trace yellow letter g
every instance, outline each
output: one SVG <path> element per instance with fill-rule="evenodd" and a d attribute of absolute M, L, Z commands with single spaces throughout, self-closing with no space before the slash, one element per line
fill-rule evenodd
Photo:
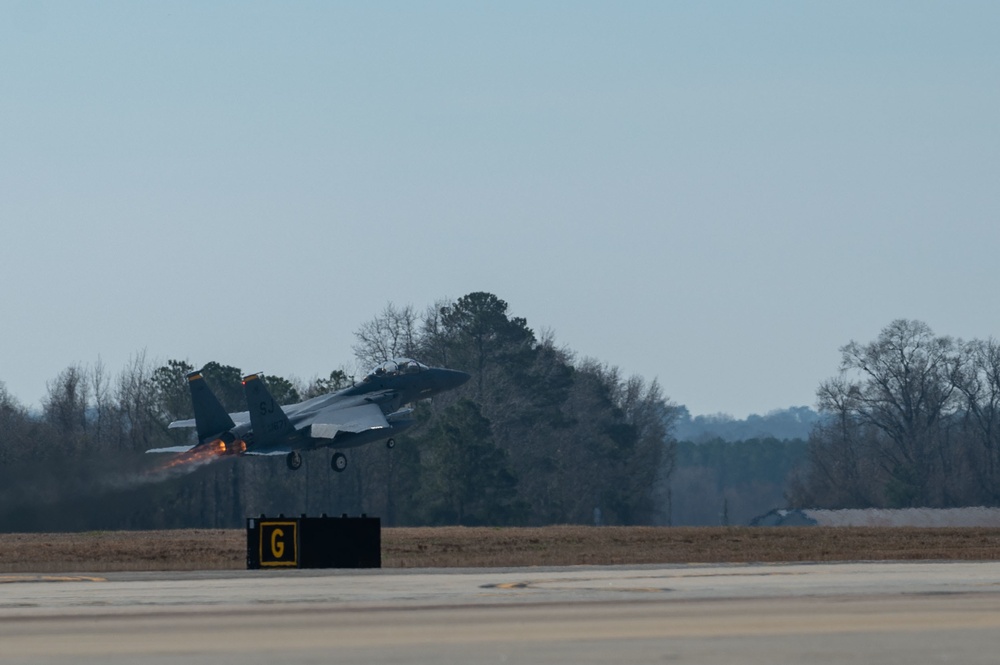
<path fill-rule="evenodd" d="M 284 537 L 283 529 L 277 528 L 272 532 L 271 541 L 271 551 L 275 559 L 281 559 L 284 553 L 285 545 L 283 541 L 279 541 L 278 539 Z"/>

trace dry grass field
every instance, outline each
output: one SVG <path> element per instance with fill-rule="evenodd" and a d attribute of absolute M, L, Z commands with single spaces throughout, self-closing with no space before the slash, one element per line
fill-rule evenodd
<path fill-rule="evenodd" d="M 1000 528 L 711 527 L 597 527 L 558 526 L 542 528 L 387 528 L 382 530 L 382 566 L 396 568 L 431 567 L 479 567 L 669 563 L 768 562 L 870 560 L 1000 560 Z M 246 538 L 244 530 L 198 530 L 29 534 L 0 534 L 0 573 L 87 572 L 225 569 L 240 569 L 246 566 Z"/>

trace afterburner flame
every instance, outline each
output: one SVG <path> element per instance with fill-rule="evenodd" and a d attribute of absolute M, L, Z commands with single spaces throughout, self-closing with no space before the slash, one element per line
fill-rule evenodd
<path fill-rule="evenodd" d="M 224 454 L 242 454 L 247 450 L 246 443 L 242 440 L 237 440 L 228 444 L 218 440 L 212 443 L 219 443 L 221 447 L 221 452 Z"/>
<path fill-rule="evenodd" d="M 177 455 L 149 471 L 150 475 L 165 474 L 176 471 L 184 473 L 192 471 L 204 465 L 220 459 L 228 454 L 245 451 L 246 447 L 244 442 L 237 441 L 230 444 L 231 452 L 227 450 L 227 445 L 221 440 L 217 439 L 206 443 L 191 450 Z"/>

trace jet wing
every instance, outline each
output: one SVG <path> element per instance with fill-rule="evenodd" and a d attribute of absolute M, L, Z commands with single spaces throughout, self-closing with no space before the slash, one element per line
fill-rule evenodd
<path fill-rule="evenodd" d="M 317 414 L 307 423 L 309 434 L 314 438 L 333 439 L 339 432 L 358 433 L 373 430 L 391 428 L 379 406 L 375 404 L 365 404 L 351 407 L 329 409 Z"/>

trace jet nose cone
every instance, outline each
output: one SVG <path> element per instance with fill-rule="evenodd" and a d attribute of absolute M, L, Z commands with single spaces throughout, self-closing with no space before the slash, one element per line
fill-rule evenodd
<path fill-rule="evenodd" d="M 442 370 L 442 387 L 444 390 L 448 390 L 456 388 L 464 384 L 470 380 L 471 376 L 470 374 L 462 371 L 445 369 L 446 370 Z"/>

